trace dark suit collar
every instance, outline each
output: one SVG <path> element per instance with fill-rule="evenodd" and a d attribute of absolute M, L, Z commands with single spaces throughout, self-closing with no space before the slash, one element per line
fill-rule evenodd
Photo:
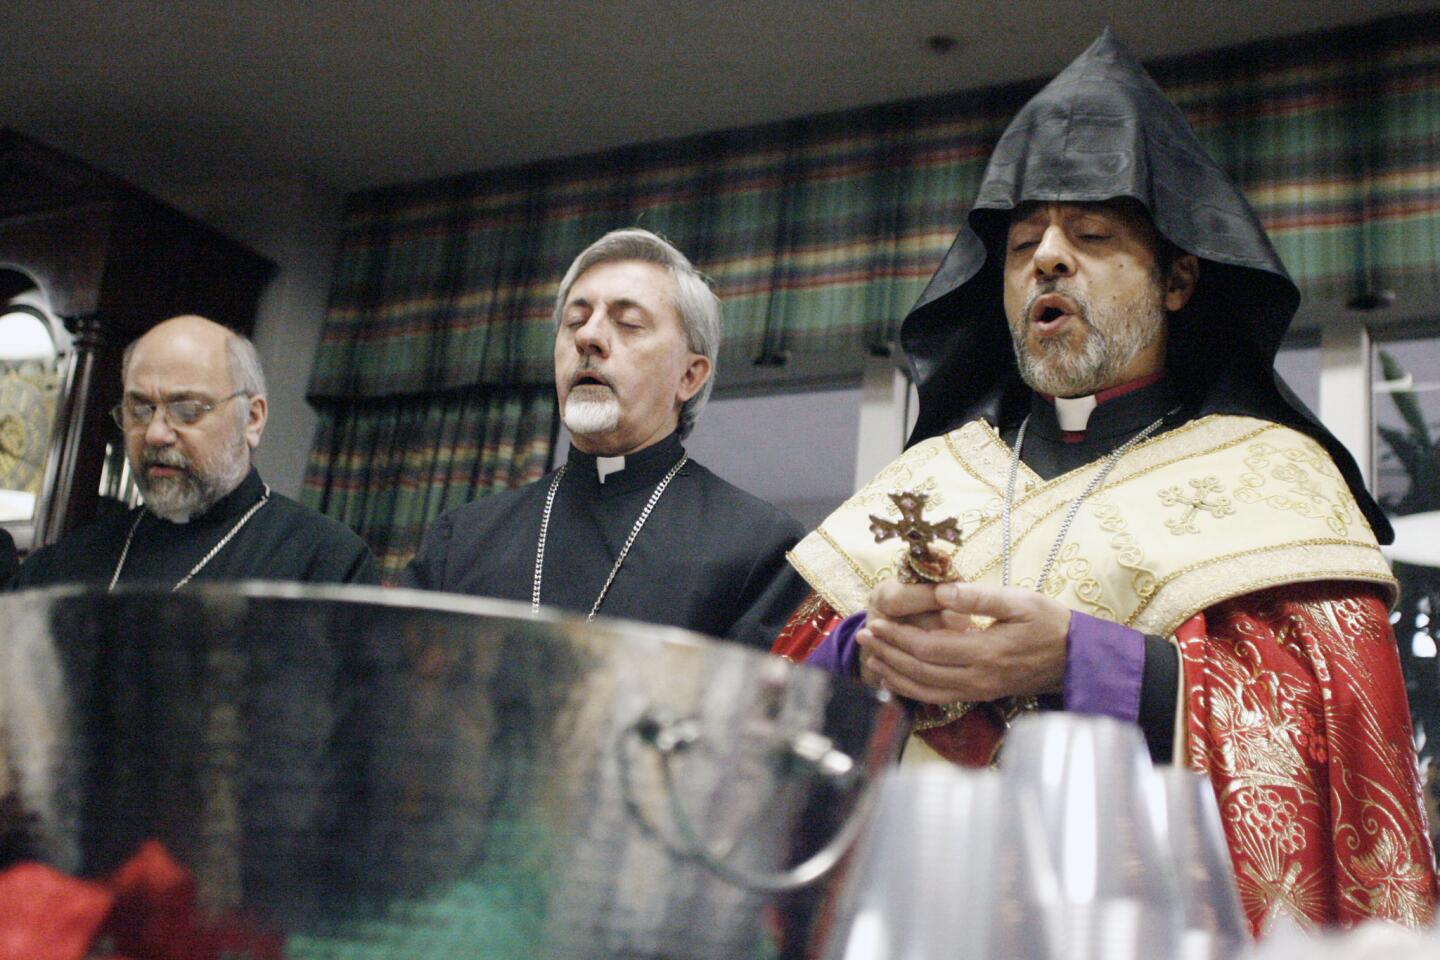
<path fill-rule="evenodd" d="M 1129 436 L 1139 431 L 1177 406 L 1179 402 L 1168 379 L 1163 378 L 1134 389 L 1115 388 L 1096 394 L 1097 404 L 1091 412 L 1084 431 L 1064 431 L 1059 423 L 1053 398 L 1038 393 L 1032 395 L 1030 424 L 1028 428 L 1032 435 L 1054 441 L 1077 442 L 1096 442 L 1119 436 Z"/>
<path fill-rule="evenodd" d="M 655 444 L 625 456 L 623 468 L 608 473 L 602 483 L 599 476 L 597 457 L 572 446 L 568 454 L 566 480 L 566 486 L 574 485 L 579 489 L 609 496 L 630 492 L 637 489 L 655 486 L 685 453 L 676 431 Z"/>

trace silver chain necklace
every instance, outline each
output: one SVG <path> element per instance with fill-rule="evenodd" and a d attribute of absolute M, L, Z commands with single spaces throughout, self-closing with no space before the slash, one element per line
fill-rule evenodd
<path fill-rule="evenodd" d="M 587 616 L 587 622 L 593 621 L 607 593 L 625 560 L 632 545 L 667 486 L 689 459 L 686 453 L 676 462 L 659 482 L 626 538 L 621 550 Z M 539 612 L 545 547 L 553 504 L 560 483 L 568 467 L 568 462 L 558 470 L 549 488 L 544 507 L 537 545 L 535 569 L 533 579 L 531 613 L 535 616 Z"/>
<path fill-rule="evenodd" d="M 171 588 L 171 592 L 177 591 L 183 587 L 215 557 L 245 525 L 257 511 L 267 503 L 272 493 L 268 485 L 262 485 L 263 490 L 260 500 L 251 506 L 230 529 L 201 559 L 196 565 Z M 126 562 L 135 534 L 141 521 L 147 511 L 142 507 L 128 533 L 122 551 L 106 592 L 113 592 Z"/>
<path fill-rule="evenodd" d="M 1160 428 L 1166 419 L 1178 411 L 1177 407 L 1168 412 L 1108 454 L 1100 469 L 1091 479 L 1076 498 L 1072 500 L 1062 521 L 1060 530 L 1050 550 L 1035 585 L 1036 590 L 1042 592 L 1080 507 L 1093 492 L 1100 487 L 1125 454 Z M 1002 515 L 1002 585 L 1008 587 L 1011 582 L 1012 505 L 1014 501 L 1014 491 L 1022 447 L 1029 420 L 1028 414 L 1018 431 L 1011 458 Z"/>

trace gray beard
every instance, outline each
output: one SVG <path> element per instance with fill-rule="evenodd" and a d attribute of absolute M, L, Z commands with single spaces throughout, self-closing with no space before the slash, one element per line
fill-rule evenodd
<path fill-rule="evenodd" d="M 568 398 L 561 419 L 572 435 L 584 436 L 607 433 L 617 428 L 620 412 L 618 402 L 613 395 L 604 400 L 597 400 Z"/>
<path fill-rule="evenodd" d="M 1012 322 L 1012 340 L 1019 372 L 1025 383 L 1038 392 L 1060 397 L 1085 396 L 1115 384 L 1122 372 L 1140 352 L 1152 344 L 1163 328 L 1165 316 L 1159 285 L 1151 288 L 1151 294 L 1116 310 L 1095 315 L 1088 302 L 1071 293 L 1067 293 L 1077 304 L 1085 335 L 1078 353 L 1065 339 L 1040 340 L 1034 353 L 1027 345 L 1025 335 L 1028 324 L 1021 327 L 1018 336 Z M 1055 291 L 1053 286 L 1041 286 L 1027 300 L 1023 316 L 1028 318 L 1032 306 L 1039 297 Z M 1100 322 L 1092 323 L 1092 315 Z"/>
<path fill-rule="evenodd" d="M 250 469 L 248 448 L 241 433 L 238 446 L 223 452 L 215 464 L 197 463 L 174 448 L 148 448 L 142 451 L 140 467 L 136 472 L 137 481 L 147 510 L 172 523 L 186 523 L 208 511 L 221 499 L 238 487 Z M 154 464 L 182 469 L 183 473 L 174 477 L 150 477 L 146 469 Z"/>

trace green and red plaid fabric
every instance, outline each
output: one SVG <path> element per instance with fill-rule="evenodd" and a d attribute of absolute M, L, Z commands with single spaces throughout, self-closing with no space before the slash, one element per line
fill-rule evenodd
<path fill-rule="evenodd" d="M 360 193 L 349 198 L 337 275 L 308 393 L 323 420 L 306 483 L 307 501 L 357 526 L 381 551 L 390 570 L 436 509 L 481 494 L 489 482 L 470 487 L 466 468 L 423 483 L 397 463 L 504 455 L 489 439 L 449 432 L 455 392 L 478 391 L 509 412 L 505 391 L 520 389 L 525 417 L 550 417 L 536 398 L 552 381 L 551 309 L 557 283 L 573 256 L 608 229 L 637 224 L 667 236 L 712 278 L 725 306 L 726 329 L 718 370 L 719 386 L 858 376 L 867 352 L 884 348 L 948 247 L 973 197 L 993 144 L 1019 106 L 1041 85 L 1035 81 L 618 149 L 609 152 Z M 1309 303 L 1344 303 L 1364 285 L 1431 300 L 1440 289 L 1440 10 L 1377 20 L 1361 26 L 1152 63 L 1151 71 L 1193 124 L 1208 149 L 1245 190 Z M 548 454 L 548 425 L 533 424 L 516 450 L 526 462 L 505 474 L 515 484 L 537 477 Z M 765 364 L 788 352 L 789 365 Z"/>
<path fill-rule="evenodd" d="M 405 397 L 324 408 L 308 467 L 304 496 L 308 503 L 364 535 L 380 561 L 383 579 L 391 582 L 418 549 L 425 528 L 439 513 L 493 491 L 524 485 L 545 473 L 554 439 L 554 388 L 546 386 L 518 386 L 505 390 L 473 390 L 444 395 Z"/>

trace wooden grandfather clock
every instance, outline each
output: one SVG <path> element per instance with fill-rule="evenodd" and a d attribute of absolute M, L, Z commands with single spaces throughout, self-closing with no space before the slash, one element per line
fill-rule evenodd
<path fill-rule="evenodd" d="M 269 261 L 119 179 L 7 129 L 0 129 L 0 522 L 31 550 L 94 518 L 107 445 L 121 438 L 107 411 L 120 399 L 119 366 L 124 346 L 158 322 L 181 313 L 199 313 L 249 335 L 260 293 L 275 269 Z M 53 348 L 47 355 L 40 332 L 49 332 Z"/>

